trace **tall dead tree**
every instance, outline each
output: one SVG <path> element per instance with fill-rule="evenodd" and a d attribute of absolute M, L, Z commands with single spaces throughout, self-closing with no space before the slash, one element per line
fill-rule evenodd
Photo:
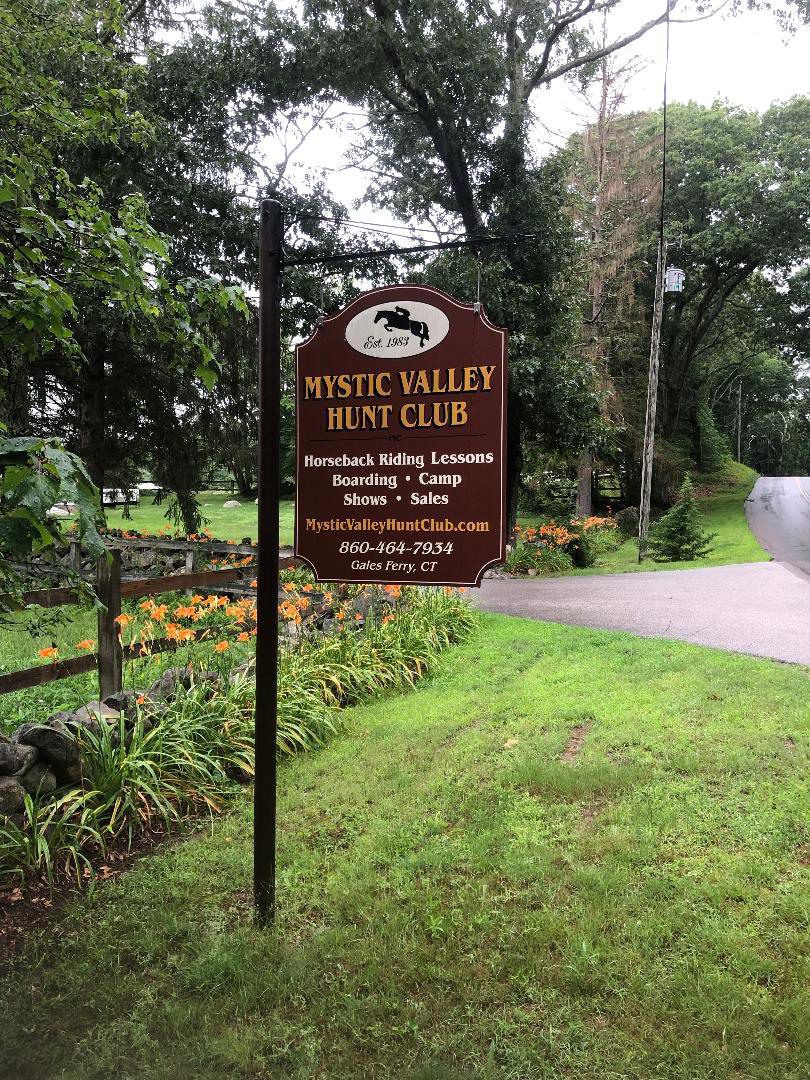
<path fill-rule="evenodd" d="M 628 83 L 639 68 L 635 59 L 620 65 L 612 55 L 603 56 L 599 66 L 597 103 L 586 93 L 586 103 L 596 116 L 582 134 L 582 173 L 574 181 L 580 195 L 579 220 L 588 241 L 587 257 L 588 303 L 584 323 L 583 356 L 593 368 L 601 392 L 603 417 L 620 420 L 621 403 L 609 371 L 609 358 L 614 338 L 635 305 L 635 283 L 638 271 L 634 267 L 642 252 L 644 221 L 648 218 L 647 208 L 654 206 L 660 187 L 652 145 L 639 141 L 628 118 L 622 115 Z M 576 516 L 589 516 L 592 512 L 594 457 L 593 448 L 584 449 L 578 461 Z M 602 38 L 607 41 L 606 26 Z"/>

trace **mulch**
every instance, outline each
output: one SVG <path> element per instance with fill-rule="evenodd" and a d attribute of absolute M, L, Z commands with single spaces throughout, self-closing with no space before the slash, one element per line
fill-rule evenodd
<path fill-rule="evenodd" d="M 95 858 L 89 854 L 93 870 L 85 869 L 81 885 L 74 876 L 56 875 L 51 885 L 43 874 L 0 888 L 0 976 L 12 966 L 27 939 L 47 926 L 72 899 L 81 898 L 90 882 L 99 883 L 113 880 L 167 842 L 178 842 L 188 835 L 188 828 L 170 830 L 156 825 L 135 836 L 130 846 L 124 838 L 109 846 L 105 852 L 98 852 Z"/>

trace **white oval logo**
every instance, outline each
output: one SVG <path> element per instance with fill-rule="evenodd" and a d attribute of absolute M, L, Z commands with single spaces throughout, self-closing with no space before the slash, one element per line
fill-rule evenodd
<path fill-rule="evenodd" d="M 399 358 L 421 354 L 439 344 L 449 333 L 449 320 L 446 314 L 434 306 L 416 301 L 405 300 L 401 302 L 382 302 L 365 309 L 353 317 L 346 327 L 345 336 L 349 345 L 359 353 L 380 358 Z"/>

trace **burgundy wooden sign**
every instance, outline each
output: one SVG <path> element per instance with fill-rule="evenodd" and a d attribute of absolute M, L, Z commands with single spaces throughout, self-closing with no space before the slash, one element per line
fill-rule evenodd
<path fill-rule="evenodd" d="M 317 580 L 366 583 L 478 585 L 485 569 L 504 558 L 507 352 L 507 332 L 490 324 L 482 312 L 430 287 L 399 285 L 374 290 L 356 298 L 338 314 L 325 320 L 297 350 L 296 391 L 297 436 L 295 554 L 311 565 Z"/>

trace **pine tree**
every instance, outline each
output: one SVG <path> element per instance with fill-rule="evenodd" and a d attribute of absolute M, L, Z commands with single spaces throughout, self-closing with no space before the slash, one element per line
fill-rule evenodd
<path fill-rule="evenodd" d="M 649 552 L 654 561 L 659 562 L 690 561 L 705 557 L 711 549 L 711 542 L 717 534 L 708 534 L 703 526 L 703 521 L 697 504 L 691 479 L 687 473 L 679 491 L 678 499 L 671 509 L 656 523 L 650 534 Z"/>

